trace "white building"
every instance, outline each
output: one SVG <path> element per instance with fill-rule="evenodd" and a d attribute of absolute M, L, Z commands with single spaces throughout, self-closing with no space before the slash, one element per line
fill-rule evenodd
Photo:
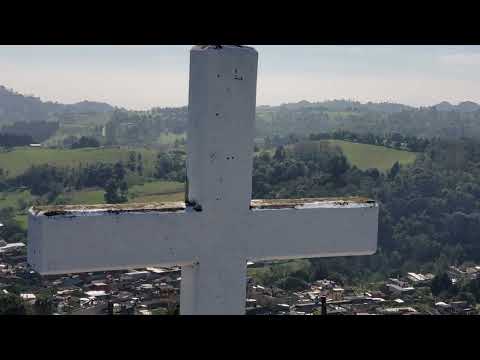
<path fill-rule="evenodd" d="M 30 293 L 21 293 L 20 296 L 22 299 L 23 300 L 31 304 L 35 303 L 36 297 L 34 294 Z"/>
<path fill-rule="evenodd" d="M 151 267 L 147 267 L 146 270 L 152 273 L 156 274 L 160 274 L 169 272 L 173 272 L 171 270 L 167 270 L 162 268 Z"/>
<path fill-rule="evenodd" d="M 409 286 L 403 287 L 396 284 L 389 284 L 385 285 L 389 288 L 389 290 L 393 292 L 394 293 L 401 294 L 411 292 L 415 290 L 414 287 Z"/>
<path fill-rule="evenodd" d="M 22 248 L 26 246 L 24 243 L 19 242 L 17 243 L 9 243 L 5 245 L 0 247 L 0 253 L 4 253 L 18 249 Z"/>
<path fill-rule="evenodd" d="M 380 311 L 384 314 L 414 314 L 418 312 L 413 308 L 411 307 L 399 307 L 395 308 L 386 308 Z"/>
<path fill-rule="evenodd" d="M 422 282 L 427 280 L 425 276 L 424 275 L 411 272 L 410 272 L 406 275 L 408 275 L 408 279 L 412 281 L 413 282 Z"/>
<path fill-rule="evenodd" d="M 97 297 L 102 297 L 107 296 L 107 295 L 106 291 L 102 290 L 91 290 L 93 291 L 88 291 L 84 293 L 90 297 L 96 298 Z"/>
<path fill-rule="evenodd" d="M 150 310 L 146 309 L 140 309 L 142 310 L 138 310 L 139 314 L 144 315 L 152 315 L 152 312 Z"/>
<path fill-rule="evenodd" d="M 128 280 L 138 280 L 143 278 L 147 278 L 150 274 L 150 271 L 133 271 L 126 273 L 121 276 L 121 279 Z"/>

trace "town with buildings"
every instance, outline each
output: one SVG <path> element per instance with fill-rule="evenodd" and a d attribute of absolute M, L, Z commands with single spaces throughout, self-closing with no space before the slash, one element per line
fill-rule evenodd
<path fill-rule="evenodd" d="M 114 271 L 51 276 L 40 276 L 28 266 L 26 256 L 26 246 L 22 243 L 0 244 L 0 294 L 14 294 L 20 297 L 27 307 L 33 308 L 44 298 L 49 305 L 46 313 L 56 315 L 178 315 L 180 290 L 181 272 L 179 267 L 167 268 L 150 267 L 125 271 Z M 334 281 L 325 279 L 310 283 L 308 288 L 301 291 L 288 291 L 274 287 L 266 287 L 249 277 L 247 283 L 246 315 L 427 315 L 444 315 L 448 314 L 471 315 L 478 314 L 478 309 L 473 305 L 465 301 L 444 301 L 432 297 L 429 287 L 434 275 L 410 272 L 403 278 L 389 278 L 369 289 L 352 286 L 342 286 Z M 448 273 L 452 282 L 468 279 L 476 279 L 480 273 L 480 266 L 458 267 L 450 266 Z M 263 265 L 248 262 L 249 268 Z"/>

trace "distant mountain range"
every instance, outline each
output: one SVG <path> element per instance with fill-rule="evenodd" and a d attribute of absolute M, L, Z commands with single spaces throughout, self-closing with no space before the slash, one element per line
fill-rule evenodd
<path fill-rule="evenodd" d="M 86 101 L 76 103 L 67 105 L 63 105 L 64 107 L 64 112 L 90 113 L 109 112 L 114 110 L 115 108 L 107 103 L 100 102 Z"/>
<path fill-rule="evenodd" d="M 331 100 L 320 102 L 310 102 L 303 100 L 296 103 L 290 103 L 282 104 L 281 107 L 284 107 L 290 110 L 294 110 L 302 108 L 324 108 L 325 110 L 336 111 L 354 111 L 365 110 L 388 113 L 395 113 L 403 111 L 415 110 L 420 108 L 402 104 L 385 102 L 379 103 L 375 103 L 371 102 L 363 103 L 357 101 L 347 100 Z M 447 111 L 472 112 L 480 110 L 480 105 L 471 101 L 462 102 L 457 105 L 453 105 L 448 102 L 444 101 L 436 105 L 424 108 L 436 109 L 438 111 Z"/>
<path fill-rule="evenodd" d="M 102 113 L 112 111 L 116 108 L 106 103 L 88 101 L 84 101 L 73 104 L 64 104 L 53 102 L 43 102 L 38 97 L 22 95 L 14 91 L 3 86 L 0 86 L 0 123 L 12 123 L 20 121 L 46 121 L 54 119 L 55 115 L 69 113 Z"/>
<path fill-rule="evenodd" d="M 20 121 L 42 121 L 55 120 L 60 114 L 75 113 L 107 113 L 117 109 L 107 103 L 88 101 L 84 101 L 73 104 L 63 104 L 55 102 L 46 102 L 42 101 L 37 97 L 20 94 L 12 90 L 0 85 L 0 124 L 13 123 Z M 367 111 L 380 112 L 389 114 L 418 109 L 414 107 L 402 104 L 385 102 L 381 103 L 372 103 L 374 102 L 361 103 L 357 101 L 347 100 L 332 100 L 320 102 L 309 102 L 304 100 L 296 103 L 290 103 L 279 105 L 284 108 L 290 110 L 319 108 L 319 110 L 334 111 Z M 480 105 L 474 102 L 469 101 L 461 102 L 457 106 L 445 101 L 428 108 L 434 108 L 438 111 L 447 111 L 472 112 L 480 110 Z M 259 109 L 275 108 L 273 106 L 259 106 Z"/>
<path fill-rule="evenodd" d="M 433 106 L 436 110 L 441 111 L 451 111 L 468 112 L 472 112 L 480 110 L 480 105 L 474 102 L 468 101 L 462 102 L 457 105 L 453 105 L 448 102 L 444 101 L 434 106 Z"/>

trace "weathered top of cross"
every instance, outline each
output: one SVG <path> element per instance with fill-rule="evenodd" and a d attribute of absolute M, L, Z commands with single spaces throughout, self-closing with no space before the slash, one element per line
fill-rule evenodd
<path fill-rule="evenodd" d="M 257 69 L 257 50 L 248 47 L 211 45 L 193 47 L 190 54 L 189 121 L 187 135 L 187 201 L 178 203 L 41 207 L 30 209 L 28 261 L 40 274 L 53 274 L 175 265 L 182 265 L 181 314 L 242 314 L 245 308 L 246 260 L 277 259 L 361 255 L 372 254 L 376 250 L 378 215 L 378 208 L 374 201 L 360 198 L 272 200 L 251 200 Z"/>

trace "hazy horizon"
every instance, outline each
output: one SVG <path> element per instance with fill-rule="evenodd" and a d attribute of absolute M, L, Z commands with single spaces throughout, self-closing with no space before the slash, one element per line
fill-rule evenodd
<path fill-rule="evenodd" d="M 352 100 L 362 102 L 393 102 L 417 107 L 434 105 L 444 101 L 454 104 L 465 101 L 480 102 L 478 87 L 480 79 L 480 46 L 294 46 L 254 46 L 259 53 L 257 105 L 277 105 L 302 101 L 317 102 L 338 99 Z M 132 110 L 147 110 L 153 107 L 169 107 L 186 106 L 188 101 L 189 45 L 173 46 L 0 46 L 0 84 L 23 94 L 34 95 L 42 100 L 69 104 L 87 100 L 102 102 Z"/>

